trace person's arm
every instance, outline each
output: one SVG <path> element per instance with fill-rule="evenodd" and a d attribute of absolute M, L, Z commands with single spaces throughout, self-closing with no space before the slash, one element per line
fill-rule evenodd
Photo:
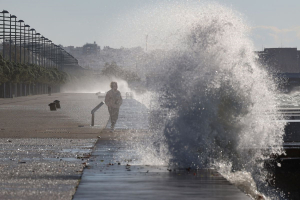
<path fill-rule="evenodd" d="M 105 104 L 108 106 L 112 106 L 110 105 L 111 103 L 111 99 L 110 94 L 108 91 L 105 97 Z"/>
<path fill-rule="evenodd" d="M 119 92 L 120 93 L 119 98 L 120 98 L 119 101 L 119 108 L 121 105 L 123 100 L 122 99 L 121 93 Z"/>

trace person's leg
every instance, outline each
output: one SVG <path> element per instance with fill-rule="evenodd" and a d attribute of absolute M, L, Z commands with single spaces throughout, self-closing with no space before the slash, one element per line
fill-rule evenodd
<path fill-rule="evenodd" d="M 114 126 L 112 116 L 113 114 L 112 107 L 108 107 L 108 109 L 110 117 L 111 124 L 111 128 Z"/>
<path fill-rule="evenodd" d="M 118 119 L 119 112 L 119 108 L 115 108 L 114 116 L 115 114 L 114 118 L 115 116 L 115 123 Z"/>
<path fill-rule="evenodd" d="M 112 127 L 113 129 L 115 125 L 118 118 L 119 110 L 119 108 L 112 108 L 111 123 L 112 121 Z"/>

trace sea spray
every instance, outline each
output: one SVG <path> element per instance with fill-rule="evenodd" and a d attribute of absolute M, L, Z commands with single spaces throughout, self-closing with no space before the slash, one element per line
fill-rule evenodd
<path fill-rule="evenodd" d="M 135 21 L 136 26 L 145 33 L 149 32 L 155 36 L 152 40 L 153 52 L 148 52 L 148 56 L 140 67 L 144 67 L 145 76 L 148 81 L 155 80 L 147 87 L 155 94 L 152 100 L 153 104 L 151 111 L 151 130 L 148 136 L 142 140 L 136 139 L 134 143 L 129 145 L 139 154 L 137 163 L 157 165 L 165 164 L 175 167 L 186 167 L 199 168 L 214 167 L 232 182 L 237 183 L 244 174 L 246 179 L 251 176 L 250 184 L 254 189 L 249 188 L 250 194 L 257 194 L 256 189 L 270 198 L 274 197 L 273 191 L 267 186 L 266 179 L 267 173 L 264 169 L 264 164 L 271 154 L 279 154 L 283 152 L 282 146 L 285 122 L 280 122 L 282 116 L 276 112 L 276 84 L 269 74 L 256 61 L 253 45 L 248 36 L 249 29 L 237 12 L 215 3 L 211 4 L 199 4 L 191 6 L 177 3 L 148 10 L 138 17 L 144 25 Z M 156 52 L 155 48 L 160 48 L 159 53 Z M 232 173 L 240 175 L 234 177 Z"/>

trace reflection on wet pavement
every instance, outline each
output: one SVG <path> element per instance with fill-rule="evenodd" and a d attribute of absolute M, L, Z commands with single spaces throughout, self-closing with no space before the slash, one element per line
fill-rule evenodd
<path fill-rule="evenodd" d="M 121 141 L 113 140 L 99 140 L 86 168 L 83 173 L 81 181 L 74 196 L 73 200 L 88 199 L 150 199 L 221 199 L 225 200 L 240 199 L 251 199 L 231 184 L 216 171 L 209 169 L 196 170 L 186 169 L 170 169 L 166 166 L 157 166 L 131 165 L 130 160 L 118 160 L 119 158 L 115 157 L 116 152 L 121 153 L 127 149 L 123 146 Z"/>
<path fill-rule="evenodd" d="M 88 157 L 96 140 L 94 139 L 53 139 L 49 138 L 45 139 L 34 138 L 28 139 L 13 139 L 0 139 L 0 166 L 1 172 L 0 179 L 0 183 L 3 187 L 0 188 L 0 199 L 61 199 L 63 200 L 71 198 L 74 193 L 82 172 Z"/>

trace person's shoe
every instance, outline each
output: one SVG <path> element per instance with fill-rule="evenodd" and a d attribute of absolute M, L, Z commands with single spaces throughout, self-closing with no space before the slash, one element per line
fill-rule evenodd
<path fill-rule="evenodd" d="M 115 123 L 111 123 L 111 128 L 114 128 L 115 127 Z"/>

